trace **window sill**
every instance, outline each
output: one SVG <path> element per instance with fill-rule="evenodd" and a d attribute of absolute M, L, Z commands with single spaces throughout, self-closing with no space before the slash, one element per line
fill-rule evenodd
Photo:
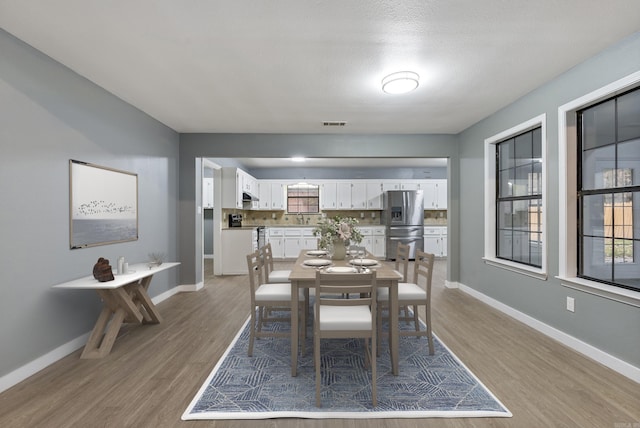
<path fill-rule="evenodd" d="M 627 304 L 636 307 L 640 307 L 640 292 L 636 292 L 631 290 L 600 283 L 576 277 L 565 277 L 557 276 L 563 286 L 581 291 L 621 303 Z"/>
<path fill-rule="evenodd" d="M 520 264 L 511 262 L 504 260 L 493 258 L 483 257 L 484 262 L 488 265 L 507 270 L 516 273 L 528 276 L 539 280 L 546 281 L 548 277 L 547 273 L 541 269 Z"/>

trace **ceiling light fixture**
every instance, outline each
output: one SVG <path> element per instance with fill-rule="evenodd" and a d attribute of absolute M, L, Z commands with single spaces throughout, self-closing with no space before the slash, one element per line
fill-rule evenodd
<path fill-rule="evenodd" d="M 382 89 L 385 93 L 394 94 L 401 94 L 410 92 L 416 89 L 419 84 L 419 74 L 409 71 L 403 71 L 399 72 L 393 73 L 382 79 Z"/>

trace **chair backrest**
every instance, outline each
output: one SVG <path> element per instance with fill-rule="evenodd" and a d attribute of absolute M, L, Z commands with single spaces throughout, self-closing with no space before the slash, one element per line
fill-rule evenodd
<path fill-rule="evenodd" d="M 376 313 L 376 271 L 364 273 L 327 273 L 317 270 L 315 286 L 316 306 L 315 316 L 319 322 L 319 307 L 323 305 L 332 306 L 370 306 L 372 313 Z M 351 294 L 355 294 L 356 298 L 340 298 L 344 294 Z"/>
<path fill-rule="evenodd" d="M 397 246 L 395 264 L 395 270 L 401 273 L 403 277 L 401 282 L 409 282 L 408 274 L 410 247 L 408 244 L 404 244 L 399 242 Z"/>
<path fill-rule="evenodd" d="M 264 270 L 264 257 L 261 251 L 258 250 L 246 256 L 247 262 L 249 281 L 251 297 L 252 304 L 256 303 L 255 302 L 255 292 L 258 287 L 265 282 L 263 276 Z"/>
<path fill-rule="evenodd" d="M 415 283 L 426 290 L 427 294 L 427 300 L 431 300 L 431 290 L 434 259 L 434 255 L 420 250 L 416 250 L 414 269 Z"/>
<path fill-rule="evenodd" d="M 262 247 L 258 250 L 262 253 L 264 260 L 264 264 L 266 271 L 266 273 L 270 272 L 274 270 L 274 265 L 272 248 L 270 243 L 267 243 Z"/>

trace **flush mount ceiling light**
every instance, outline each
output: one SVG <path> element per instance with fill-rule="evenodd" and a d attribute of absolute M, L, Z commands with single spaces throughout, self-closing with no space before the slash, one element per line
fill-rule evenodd
<path fill-rule="evenodd" d="M 419 83 L 419 74 L 409 71 L 403 71 L 399 72 L 393 73 L 382 79 L 382 90 L 387 93 L 392 94 L 400 94 L 407 93 L 416 89 Z"/>

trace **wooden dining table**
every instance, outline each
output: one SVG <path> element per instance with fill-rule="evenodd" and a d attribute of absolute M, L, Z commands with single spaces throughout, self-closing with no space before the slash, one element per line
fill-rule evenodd
<path fill-rule="evenodd" d="M 316 271 L 319 267 L 304 265 L 305 260 L 328 260 L 327 256 L 308 255 L 309 251 L 316 250 L 301 250 L 289 277 L 291 283 L 292 309 L 291 324 L 291 376 L 297 376 L 297 362 L 299 350 L 299 327 L 298 317 L 293 315 L 298 313 L 299 307 L 298 294 L 300 288 L 304 288 L 307 296 L 309 289 L 315 286 Z M 397 376 L 399 372 L 398 363 L 399 342 L 398 309 L 398 282 L 402 279 L 402 275 L 393 268 L 379 261 L 377 264 L 368 268 L 376 271 L 376 281 L 378 287 L 389 287 L 390 304 L 389 325 L 389 343 L 393 374 Z M 345 260 L 330 260 L 330 266 L 343 267 L 352 266 L 350 262 L 351 258 L 347 256 Z M 365 257 L 371 260 L 375 260 L 375 256 L 368 252 Z"/>

